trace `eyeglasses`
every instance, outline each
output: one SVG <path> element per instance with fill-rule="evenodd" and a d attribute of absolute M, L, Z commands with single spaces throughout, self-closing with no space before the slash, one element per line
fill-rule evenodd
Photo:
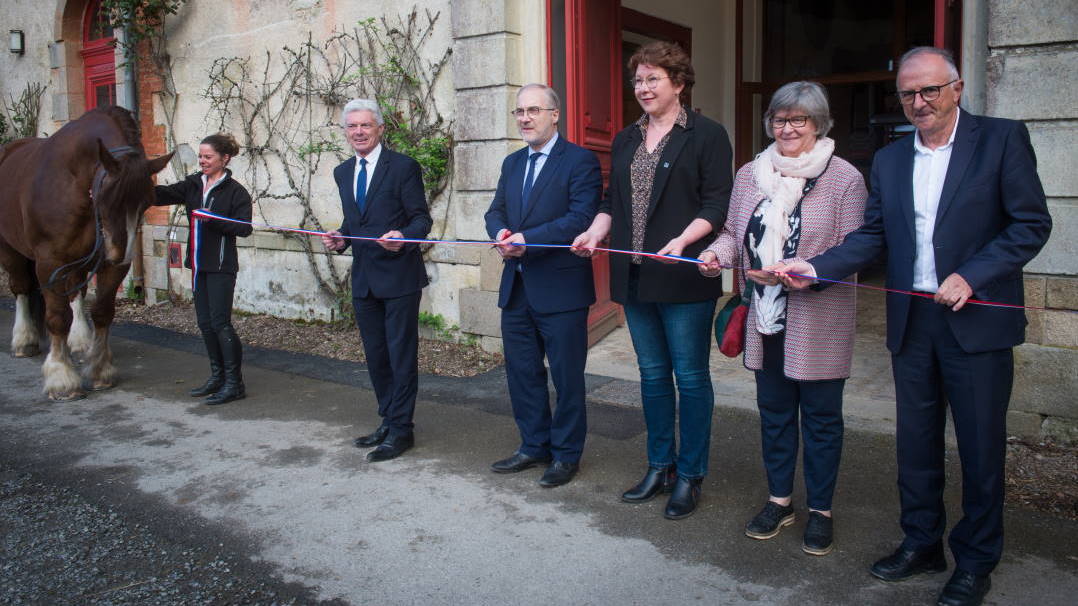
<path fill-rule="evenodd" d="M 554 111 L 558 108 L 545 108 L 534 106 L 526 108 L 517 108 L 511 111 L 510 114 L 518 119 L 523 117 L 526 115 L 529 119 L 533 119 L 540 115 L 540 111 Z"/>
<path fill-rule="evenodd" d="M 943 88 L 957 82 L 957 78 L 944 84 L 936 86 L 929 86 L 914 90 L 897 91 L 896 94 L 902 104 L 908 105 L 914 103 L 916 97 L 919 93 L 925 102 L 935 101 L 939 97 Z"/>
<path fill-rule="evenodd" d="M 796 128 L 804 127 L 807 123 L 809 117 L 804 115 L 792 116 L 787 118 L 773 117 L 771 118 L 770 123 L 775 130 L 781 130 L 787 123 Z"/>
<path fill-rule="evenodd" d="M 659 82 L 664 79 L 668 79 L 670 77 L 661 77 L 652 75 L 645 79 L 637 77 L 629 81 L 634 90 L 644 85 L 650 90 L 654 90 L 658 85 Z"/>

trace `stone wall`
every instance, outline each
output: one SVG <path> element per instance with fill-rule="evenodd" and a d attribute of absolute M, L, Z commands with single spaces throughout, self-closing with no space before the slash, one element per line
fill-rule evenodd
<path fill-rule="evenodd" d="M 1026 305 L 1066 310 L 1078 310 L 1078 172 L 1073 169 L 1078 153 L 1078 98 L 1073 92 L 1078 85 L 1078 13 L 1073 0 L 991 0 L 988 5 L 987 114 L 1026 121 L 1038 159 L 1038 168 L 1054 223 L 1051 239 L 1041 254 L 1026 267 Z M 1028 312 L 1027 343 L 1016 349 L 1015 384 L 1008 423 L 1011 435 L 1050 437 L 1073 443 L 1078 439 L 1078 314 L 1061 311 Z"/>
<path fill-rule="evenodd" d="M 523 145 L 510 112 L 515 106 L 515 96 L 521 85 L 531 82 L 545 82 L 545 25 L 543 3 L 520 0 L 457 0 L 453 5 L 454 66 L 457 108 L 454 194 L 453 238 L 488 240 L 483 217 L 495 193 L 503 158 Z M 439 258 L 465 275 L 470 283 L 459 290 L 460 329 L 479 336 L 484 349 L 501 351 L 501 337 L 497 293 L 502 264 L 497 254 L 485 247 L 451 247 L 456 250 L 439 251 Z"/>

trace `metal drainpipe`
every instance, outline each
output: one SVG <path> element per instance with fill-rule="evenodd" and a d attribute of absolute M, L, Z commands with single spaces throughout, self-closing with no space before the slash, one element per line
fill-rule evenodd
<path fill-rule="evenodd" d="M 139 118 L 134 65 L 134 57 L 125 56 L 122 71 L 122 96 L 116 100 L 120 106 L 132 112 L 135 116 L 136 122 Z M 140 219 L 133 243 L 134 250 L 129 277 L 132 292 L 138 297 L 143 296 L 144 274 L 144 268 L 142 252 L 142 232 Z M 120 30 L 120 35 L 124 44 L 128 39 L 128 32 L 125 28 Z"/>

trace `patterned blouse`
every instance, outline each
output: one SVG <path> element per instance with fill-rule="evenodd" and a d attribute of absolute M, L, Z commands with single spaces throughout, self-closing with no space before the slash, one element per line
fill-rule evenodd
<path fill-rule="evenodd" d="M 636 123 L 641 130 L 642 140 L 633 157 L 630 167 L 632 222 L 632 250 L 636 252 L 655 252 L 643 250 L 646 228 L 647 216 L 656 170 L 664 149 L 669 140 L 673 129 L 666 134 L 651 153 L 647 152 L 646 141 L 649 116 L 646 112 Z M 683 128 L 687 125 L 687 112 L 682 106 L 674 123 Z M 635 264 L 641 264 L 644 258 L 639 255 L 632 255 L 631 262 Z"/>

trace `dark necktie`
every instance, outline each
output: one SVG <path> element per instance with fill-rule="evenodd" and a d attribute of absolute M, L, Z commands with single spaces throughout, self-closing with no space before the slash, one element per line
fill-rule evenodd
<path fill-rule="evenodd" d="M 530 154 L 530 159 L 525 178 L 522 197 L 522 211 L 527 211 L 528 199 L 532 189 L 535 172 L 536 163 L 538 159 L 543 154 L 540 152 L 534 152 Z"/>
<path fill-rule="evenodd" d="M 366 198 L 367 176 L 366 166 L 368 161 L 364 158 L 360 158 L 360 164 L 361 168 L 357 176 L 356 185 L 356 192 L 355 196 L 360 215 L 365 212 Z"/>

